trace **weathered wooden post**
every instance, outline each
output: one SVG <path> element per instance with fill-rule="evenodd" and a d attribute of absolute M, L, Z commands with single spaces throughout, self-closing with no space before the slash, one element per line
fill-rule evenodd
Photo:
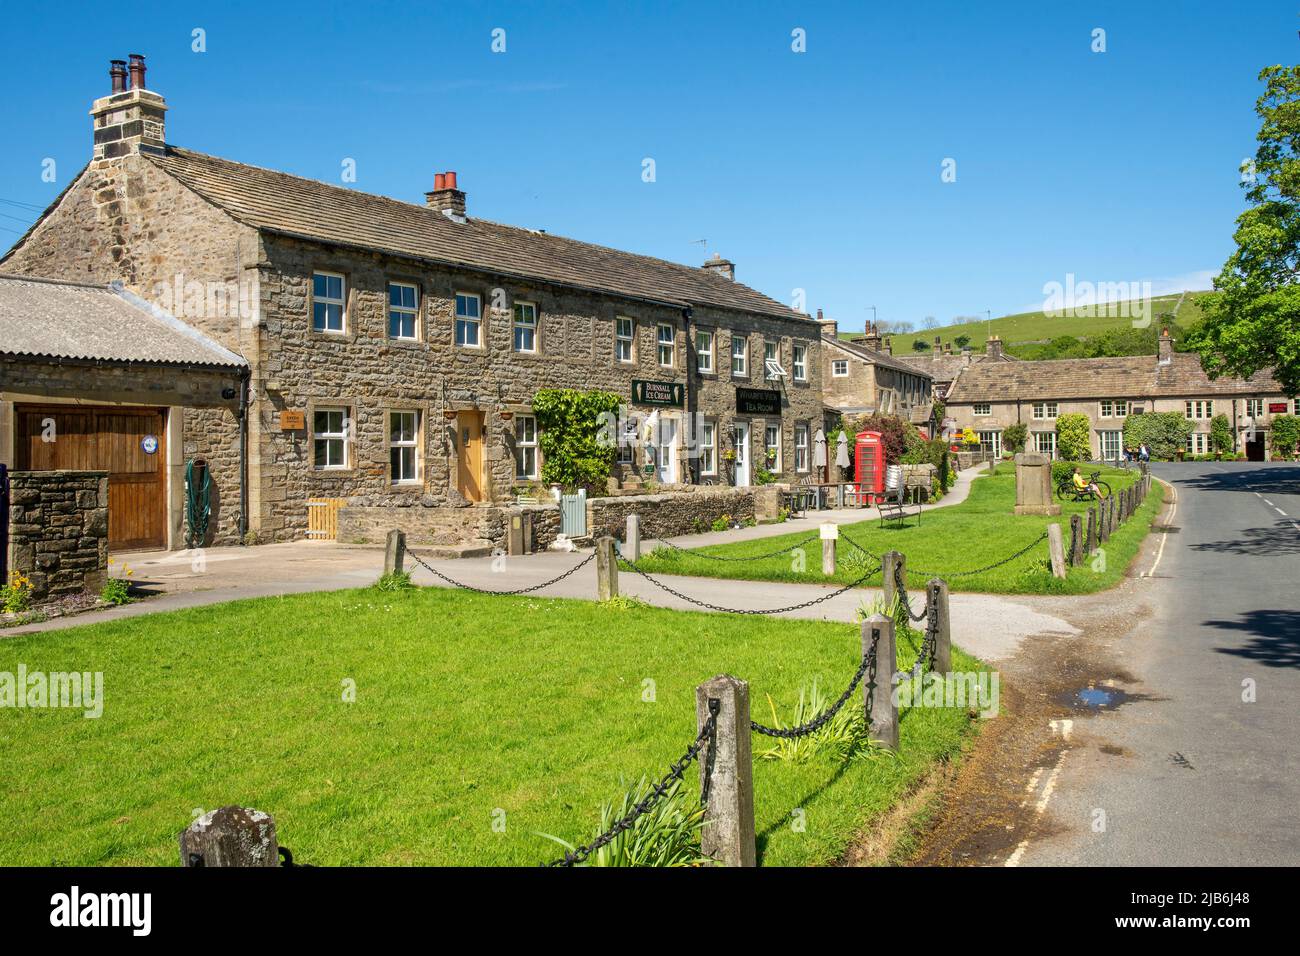
<path fill-rule="evenodd" d="M 869 656 L 874 645 L 875 659 L 874 676 L 870 667 L 864 679 L 864 696 L 870 740 L 892 750 L 899 748 L 899 728 L 897 708 L 893 693 L 894 687 L 894 675 L 897 669 L 895 642 L 894 622 L 884 614 L 875 614 L 864 620 L 861 626 L 863 654 Z"/>
<path fill-rule="evenodd" d="M 1049 549 L 1049 556 L 1053 577 L 1064 579 L 1067 574 L 1066 564 L 1061 527 L 1059 523 L 1053 522 L 1048 525 L 1047 530 Z"/>
<path fill-rule="evenodd" d="M 1081 515 L 1075 513 L 1070 516 L 1070 547 L 1069 560 L 1071 565 L 1078 566 L 1083 565 L 1084 555 L 1084 545 Z"/>
<path fill-rule="evenodd" d="M 934 602 L 937 609 L 933 665 L 933 670 L 942 674 L 951 672 L 951 624 L 949 598 L 949 588 L 946 582 L 939 578 L 933 578 L 928 583 L 930 601 Z"/>
<path fill-rule="evenodd" d="M 897 593 L 897 581 L 901 579 L 906 584 L 906 570 L 905 555 L 895 550 L 891 550 L 882 555 L 882 598 L 886 611 L 892 606 Z"/>
<path fill-rule="evenodd" d="M 1098 507 L 1099 511 L 1098 516 L 1098 545 L 1106 542 L 1109 537 L 1109 499 L 1100 502 Z"/>
<path fill-rule="evenodd" d="M 1087 508 L 1087 520 L 1085 538 L 1085 551 L 1088 555 L 1097 547 L 1099 533 L 1098 526 L 1098 514 L 1096 506 Z"/>
<path fill-rule="evenodd" d="M 180 859 L 182 867 L 279 867 L 279 851 L 274 820 L 270 815 L 254 809 L 232 806 L 226 806 L 198 817 L 179 837 Z"/>
<path fill-rule="evenodd" d="M 724 674 L 697 686 L 697 728 L 702 731 L 712 710 L 716 710 L 715 732 L 711 745 L 707 740 L 698 757 L 702 790 L 708 787 L 701 838 L 703 854 L 725 865 L 752 867 L 756 865 L 756 852 L 749 693 L 748 683 Z"/>
<path fill-rule="evenodd" d="M 406 547 L 405 534 L 401 530 L 393 529 L 388 532 L 385 551 L 384 574 L 399 573 L 404 570 L 404 559 Z"/>
<path fill-rule="evenodd" d="M 822 569 L 824 576 L 832 576 L 836 569 L 836 552 L 838 533 L 838 525 L 831 522 L 825 522 L 820 525 L 820 535 L 822 546 Z"/>
<path fill-rule="evenodd" d="M 618 571 L 614 540 L 612 536 L 605 535 L 598 539 L 596 546 L 596 555 L 598 586 L 598 600 L 606 601 L 619 595 L 618 584 Z"/>
<path fill-rule="evenodd" d="M 629 514 L 626 519 L 624 554 L 627 561 L 634 562 L 640 559 L 640 544 L 641 540 L 639 518 L 637 514 Z"/>

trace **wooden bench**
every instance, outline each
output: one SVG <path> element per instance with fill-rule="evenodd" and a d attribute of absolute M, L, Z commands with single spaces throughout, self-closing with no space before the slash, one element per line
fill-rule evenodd
<path fill-rule="evenodd" d="M 883 527 L 887 521 L 896 521 L 900 527 L 904 525 L 909 514 L 905 499 L 905 486 L 901 481 L 896 495 L 884 499 L 879 503 L 880 513 L 880 526 Z M 918 526 L 922 507 L 918 504 L 913 512 L 917 518 Z"/>

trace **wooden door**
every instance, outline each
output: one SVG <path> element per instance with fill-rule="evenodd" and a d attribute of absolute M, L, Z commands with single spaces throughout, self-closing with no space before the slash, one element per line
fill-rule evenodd
<path fill-rule="evenodd" d="M 483 417 L 481 412 L 473 411 L 462 411 L 457 414 L 457 436 L 459 449 L 458 462 L 458 491 L 467 501 L 478 502 L 484 500 L 483 467 Z"/>
<path fill-rule="evenodd" d="M 167 518 L 165 468 L 165 410 L 155 409 L 60 405 L 44 406 L 20 405 L 15 407 L 16 429 L 15 459 L 18 470 L 101 470 L 109 472 L 109 548 L 114 551 L 165 547 Z"/>

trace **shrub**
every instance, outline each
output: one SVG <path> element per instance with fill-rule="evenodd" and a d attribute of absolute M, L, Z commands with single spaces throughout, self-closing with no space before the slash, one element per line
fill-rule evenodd
<path fill-rule="evenodd" d="M 1194 424 L 1179 412 L 1148 412 L 1130 415 L 1126 418 L 1123 428 L 1124 445 L 1136 448 L 1143 443 L 1147 444 L 1153 458 L 1167 460 L 1175 459 L 1178 452 L 1185 449 L 1188 437 L 1194 430 Z"/>
<path fill-rule="evenodd" d="M 616 451 L 616 443 L 607 438 L 611 416 L 616 418 L 621 400 L 619 396 L 608 392 L 571 389 L 541 389 L 533 397 L 533 410 L 539 431 L 538 442 L 543 458 L 542 481 L 549 484 L 556 483 L 568 488 L 603 489 L 611 471 Z"/>
<path fill-rule="evenodd" d="M 1212 418 L 1210 438 L 1212 447 L 1215 451 L 1221 453 L 1227 453 L 1233 451 L 1234 437 L 1232 426 L 1227 415 L 1220 413 Z"/>
<path fill-rule="evenodd" d="M 1279 415 L 1273 417 L 1271 421 L 1271 450 L 1274 457 L 1279 459 L 1290 460 L 1296 456 L 1297 444 L 1300 444 L 1300 417 L 1291 415 Z"/>
<path fill-rule="evenodd" d="M 913 441 L 924 441 L 915 428 L 897 416 L 874 414 L 855 418 L 850 423 L 849 432 L 850 450 L 852 454 L 853 436 L 862 431 L 879 431 L 887 465 L 905 460 L 904 456 Z"/>
<path fill-rule="evenodd" d="M 1023 423 L 1017 423 L 1004 429 L 1002 433 L 1002 447 L 1013 453 L 1023 452 L 1028 441 L 1028 426 Z"/>
<path fill-rule="evenodd" d="M 1066 413 L 1057 418 L 1056 425 L 1058 457 L 1067 461 L 1087 461 L 1091 456 L 1091 423 L 1086 415 L 1079 413 Z"/>
<path fill-rule="evenodd" d="M 20 613 L 30 608 L 33 588 L 31 580 L 16 569 L 11 572 L 9 582 L 0 586 L 0 611 L 8 613 Z"/>
<path fill-rule="evenodd" d="M 732 515 L 724 514 L 711 523 L 711 530 L 715 532 L 727 531 L 731 526 L 733 522 Z"/>

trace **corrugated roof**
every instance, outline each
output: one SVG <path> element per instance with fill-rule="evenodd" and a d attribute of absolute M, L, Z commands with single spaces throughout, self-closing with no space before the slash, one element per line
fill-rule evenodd
<path fill-rule="evenodd" d="M 85 284 L 0 273 L 0 354 L 86 360 L 175 364 L 239 368 L 247 365 L 243 359 L 197 330 L 114 284 L 110 286 Z"/>
<path fill-rule="evenodd" d="M 480 271 L 552 282 L 678 306 L 707 305 L 812 322 L 810 318 L 740 283 L 702 269 L 472 217 L 458 223 L 431 208 L 169 146 L 165 152 L 142 151 L 142 155 L 205 198 L 248 225 L 273 232 L 460 266 Z"/>
<path fill-rule="evenodd" d="M 833 345 L 863 360 L 874 364 L 927 378 L 932 378 L 930 373 L 904 363 L 900 359 L 882 351 L 878 351 L 860 343 L 845 341 L 841 339 L 823 336 L 823 342 Z"/>
<path fill-rule="evenodd" d="M 965 368 L 957 376 L 948 394 L 947 403 L 1012 400 L 1036 400 L 1203 396 L 1234 394 L 1259 395 L 1281 392 L 1280 385 L 1266 372 L 1259 372 L 1248 380 L 1226 377 L 1211 380 L 1202 369 L 1198 354 L 1174 352 L 1169 364 L 1159 365 L 1154 355 L 1010 362 L 981 362 Z"/>

